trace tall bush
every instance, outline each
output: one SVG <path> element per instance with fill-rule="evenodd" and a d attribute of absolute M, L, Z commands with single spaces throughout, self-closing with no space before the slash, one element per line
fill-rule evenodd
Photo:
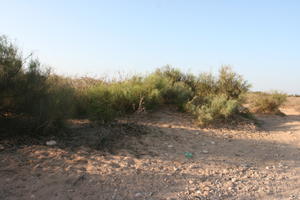
<path fill-rule="evenodd" d="M 243 109 L 242 103 L 244 94 L 249 90 L 250 86 L 247 81 L 244 80 L 240 74 L 233 72 L 231 68 L 227 66 L 223 66 L 220 70 L 218 76 L 214 76 L 210 73 L 201 73 L 196 82 L 196 90 L 195 95 L 192 100 L 187 103 L 185 107 L 187 111 L 193 114 L 196 118 L 198 123 L 203 126 L 213 123 L 217 121 L 227 121 L 234 118 L 239 115 L 250 116 L 250 115 L 247 109 Z"/>
<path fill-rule="evenodd" d="M 25 124 L 27 128 L 22 130 L 23 133 L 32 133 L 41 132 L 60 124 L 61 120 L 67 117 L 70 110 L 68 105 L 70 105 L 70 101 L 67 103 L 68 94 L 72 93 L 72 89 L 63 84 L 59 86 L 57 81 L 52 80 L 51 75 L 48 69 L 43 70 L 40 63 L 37 59 L 23 58 L 21 53 L 16 46 L 5 37 L 1 35 L 0 40 L 0 121 L 5 127 L 10 120 L 15 125 L 8 128 L 14 128 L 18 127 L 17 122 L 21 122 Z"/>
<path fill-rule="evenodd" d="M 232 69 L 228 66 L 224 66 L 220 69 L 217 83 L 218 93 L 226 95 L 228 99 L 236 99 L 240 98 L 242 94 L 246 93 L 249 89 L 251 85 L 246 81 L 244 80 L 242 76 L 232 71 Z"/>
<path fill-rule="evenodd" d="M 197 121 L 199 125 L 204 126 L 205 126 L 218 121 L 225 121 L 231 119 L 232 119 L 237 115 L 239 114 L 239 109 L 240 105 L 238 101 L 231 99 L 229 101 L 225 95 L 220 95 L 218 96 L 207 97 L 199 102 L 199 99 L 195 98 L 186 105 L 186 109 L 190 112 L 196 116 Z"/>

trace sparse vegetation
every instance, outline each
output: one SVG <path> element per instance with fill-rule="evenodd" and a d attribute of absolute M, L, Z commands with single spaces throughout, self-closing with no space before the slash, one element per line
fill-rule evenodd
<path fill-rule="evenodd" d="M 249 106 L 251 111 L 255 113 L 268 114 L 281 114 L 280 110 L 279 109 L 282 104 L 286 101 L 287 97 L 287 95 L 286 94 L 275 91 L 270 93 L 259 92 L 248 94 L 248 100 Z"/>
<path fill-rule="evenodd" d="M 26 121 L 26 125 L 30 124 L 30 128 L 26 129 L 28 133 L 47 132 L 63 124 L 64 119 L 85 117 L 101 122 L 108 122 L 122 115 L 154 109 L 164 105 L 174 105 L 180 110 L 193 114 L 197 120 L 198 124 L 203 126 L 216 122 L 233 120 L 238 116 L 249 116 L 248 110 L 243 107 L 244 96 L 251 86 L 240 75 L 232 71 L 230 67 L 224 66 L 220 69 L 218 77 L 208 73 L 203 73 L 198 76 L 175 69 L 168 66 L 158 69 L 154 72 L 145 76 L 134 76 L 121 80 L 101 80 L 85 77 L 77 79 L 64 77 L 52 74 L 50 70 L 43 70 L 38 60 L 23 58 L 17 47 L 10 42 L 6 37 L 1 37 L 0 42 L 0 79 L 1 95 L 0 104 L 1 122 L 6 125 L 9 120 Z M 261 96 L 254 104 L 255 112 L 268 112 L 275 111 L 284 102 L 285 96 L 278 93 Z"/>

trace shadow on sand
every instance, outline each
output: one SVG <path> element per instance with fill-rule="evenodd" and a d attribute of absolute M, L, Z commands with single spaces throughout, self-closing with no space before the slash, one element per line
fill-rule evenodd
<path fill-rule="evenodd" d="M 230 177 L 222 176 L 222 169 L 235 169 L 236 173 L 247 174 L 247 168 L 265 168 L 266 164 L 284 162 L 290 162 L 299 163 L 300 159 L 299 155 L 300 151 L 299 147 L 284 143 L 265 140 L 264 137 L 278 131 L 295 131 L 299 130 L 300 115 L 295 115 L 280 117 L 274 117 L 261 116 L 260 119 L 264 121 L 263 127 L 266 131 L 246 133 L 242 131 L 218 130 L 202 130 L 192 125 L 190 117 L 179 114 L 167 112 L 158 116 L 154 115 L 148 119 L 138 117 L 132 121 L 120 122 L 108 126 L 95 126 L 87 124 L 74 125 L 67 137 L 56 138 L 58 145 L 53 147 L 44 146 L 44 141 L 36 145 L 26 145 L 12 149 L 6 149 L 0 153 L 0 195 L 5 199 L 23 199 L 52 197 L 48 199 L 166 199 L 174 196 L 184 188 L 189 187 L 189 180 L 193 180 L 199 186 L 204 183 L 213 183 L 218 180 L 226 184 Z M 234 192 L 213 188 L 210 196 L 206 196 L 202 192 L 197 199 L 229 199 L 234 197 Z M 214 167 L 218 173 L 213 174 L 200 172 Z M 184 157 L 184 152 L 193 152 L 193 159 L 188 159 Z M 249 179 L 245 179 L 245 184 L 260 184 Z M 257 199 L 249 193 L 244 199 Z M 181 199 L 189 199 L 187 194 L 182 194 Z M 13 192 L 17 187 L 19 192 Z M 295 185 L 295 189 L 299 186 Z"/>

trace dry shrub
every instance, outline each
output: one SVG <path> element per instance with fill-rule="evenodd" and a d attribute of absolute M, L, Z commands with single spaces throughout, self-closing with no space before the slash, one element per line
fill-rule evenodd
<path fill-rule="evenodd" d="M 287 96 L 286 94 L 275 91 L 275 92 L 268 93 L 258 92 L 248 95 L 248 99 L 249 105 L 251 112 L 263 114 L 282 114 L 279 108 L 285 102 L 287 98 Z"/>

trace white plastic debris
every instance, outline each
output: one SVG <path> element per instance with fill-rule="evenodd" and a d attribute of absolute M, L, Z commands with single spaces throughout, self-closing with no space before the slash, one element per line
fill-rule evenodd
<path fill-rule="evenodd" d="M 205 154 L 210 153 L 206 150 L 201 151 Z"/>
<path fill-rule="evenodd" d="M 47 141 L 46 144 L 46 145 L 51 146 L 58 144 L 57 143 L 57 142 L 53 140 L 49 140 L 51 141 Z"/>

